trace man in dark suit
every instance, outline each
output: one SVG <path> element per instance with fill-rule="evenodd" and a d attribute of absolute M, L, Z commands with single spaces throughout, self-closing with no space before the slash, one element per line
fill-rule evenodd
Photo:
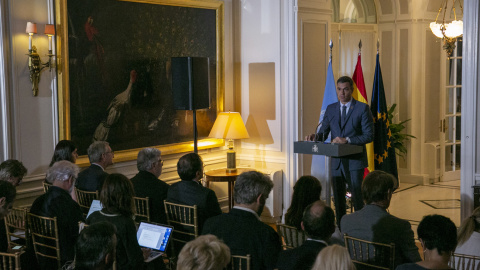
<path fill-rule="evenodd" d="M 191 206 L 196 205 L 198 212 L 198 223 L 201 231 L 202 226 L 206 219 L 218 215 L 222 213 L 216 196 L 214 191 L 205 187 L 203 187 L 200 181 L 203 177 L 203 162 L 200 156 L 194 153 L 184 155 L 180 158 L 177 164 L 177 171 L 181 179 L 181 181 L 174 184 L 169 188 L 167 195 L 167 201 Z"/>
<path fill-rule="evenodd" d="M 225 242 L 230 249 L 232 255 L 239 255 L 244 256 L 248 254 L 251 256 L 251 270 L 274 269 L 277 261 L 277 256 L 281 249 L 281 244 L 279 236 L 273 228 L 263 223 L 258 217 L 262 212 L 266 201 L 273 186 L 273 182 L 266 176 L 260 172 L 252 171 L 243 173 L 237 177 L 234 189 L 234 197 L 235 205 L 228 214 L 225 214 L 208 219 L 205 223 L 202 234 L 213 234 Z"/>
<path fill-rule="evenodd" d="M 395 244 L 395 265 L 417 262 L 421 260 L 414 238 L 414 234 L 408 221 L 395 217 L 387 212 L 391 199 L 396 180 L 394 176 L 382 171 L 373 171 L 366 176 L 362 185 L 362 193 L 366 204 L 364 208 L 351 214 L 344 216 L 341 222 L 341 231 L 353 237 L 375 242 L 390 244 L 391 243 Z"/>
<path fill-rule="evenodd" d="M 49 188 L 47 192 L 36 199 L 33 203 L 30 212 L 36 215 L 48 217 L 56 217 L 57 221 L 61 260 L 62 265 L 74 259 L 74 248 L 78 235 L 78 221 L 84 221 L 83 213 L 79 206 L 70 196 L 76 178 L 78 174 L 78 166 L 68 161 L 57 161 L 47 172 L 46 178 L 48 182 L 53 183 L 53 186 Z M 57 268 L 49 264 L 53 261 L 46 259 L 38 262 L 42 269 L 53 269 Z"/>
<path fill-rule="evenodd" d="M 100 191 L 103 185 L 104 180 L 109 175 L 104 171 L 108 166 L 113 164 L 114 153 L 109 145 L 109 143 L 104 141 L 96 141 L 90 145 L 87 151 L 89 159 L 91 166 L 79 173 L 76 185 L 77 188 L 84 191 Z"/>
<path fill-rule="evenodd" d="M 151 221 L 158 223 L 165 224 L 167 223 L 165 212 L 164 201 L 167 197 L 169 185 L 158 179 L 162 172 L 163 162 L 160 150 L 153 148 L 145 148 L 138 152 L 137 161 L 137 166 L 139 173 L 131 179 L 135 193 L 137 197 L 149 197 L 150 209 L 150 213 Z"/>
<path fill-rule="evenodd" d="M 0 226 L 0 252 L 7 252 L 9 248 L 8 245 L 8 238 L 6 230 L 6 226 L 3 227 L 4 219 L 9 213 L 13 205 L 14 200 L 16 196 L 16 190 L 14 185 L 9 182 L 5 181 L 0 181 L 0 224 L 3 226 Z"/>
<path fill-rule="evenodd" d="M 363 146 L 363 152 L 358 154 L 351 155 L 341 158 L 332 158 L 332 169 L 334 196 L 337 224 L 340 225 L 340 220 L 346 213 L 346 183 L 349 186 L 355 211 L 359 210 L 364 206 L 361 190 L 361 185 L 364 172 L 364 168 L 368 167 L 368 163 L 366 149 L 365 145 L 373 141 L 374 135 L 373 118 L 368 105 L 364 103 L 356 101 L 352 96 L 354 88 L 352 79 L 346 75 L 337 80 L 337 95 L 339 102 L 331 104 L 327 107 L 322 123 L 321 127 L 317 134 L 312 134 L 306 137 L 306 140 L 318 140 L 323 141 L 331 131 L 331 143 L 342 144 L 351 144 Z"/>
<path fill-rule="evenodd" d="M 311 269 L 315 261 L 318 254 L 323 248 L 327 246 L 327 242 L 335 230 L 335 216 L 333 210 L 322 201 L 320 200 L 308 205 L 304 212 L 301 225 L 308 238 L 301 246 L 290 250 L 282 251 L 279 256 L 277 264 L 277 269 L 282 270 Z"/>

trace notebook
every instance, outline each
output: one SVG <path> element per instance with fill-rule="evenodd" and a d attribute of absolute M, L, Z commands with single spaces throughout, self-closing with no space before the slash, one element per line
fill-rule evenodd
<path fill-rule="evenodd" d="M 149 262 L 157 258 L 165 253 L 168 244 L 171 236 L 173 232 L 173 227 L 171 226 L 153 223 L 141 222 L 138 228 L 137 233 L 137 239 L 140 246 L 143 247 L 152 249 L 150 256 L 144 262 Z"/>
<path fill-rule="evenodd" d="M 102 210 L 103 207 L 100 201 L 98 200 L 93 200 L 88 213 L 86 218 L 87 218 L 91 215 L 90 214 L 96 211 L 98 211 Z"/>

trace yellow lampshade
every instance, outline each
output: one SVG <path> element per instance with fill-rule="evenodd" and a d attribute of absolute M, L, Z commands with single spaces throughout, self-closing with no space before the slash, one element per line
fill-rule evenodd
<path fill-rule="evenodd" d="M 45 28 L 44 34 L 47 35 L 55 35 L 55 26 L 52 24 L 47 24 L 46 23 Z"/>
<path fill-rule="evenodd" d="M 250 138 L 248 133 L 241 117 L 240 113 L 236 112 L 222 112 L 217 115 L 217 118 L 210 132 L 209 137 L 217 138 L 230 139 L 239 139 Z"/>
<path fill-rule="evenodd" d="M 27 22 L 26 31 L 26 33 L 31 34 L 36 34 L 37 32 L 37 27 L 36 23 L 31 22 Z"/>

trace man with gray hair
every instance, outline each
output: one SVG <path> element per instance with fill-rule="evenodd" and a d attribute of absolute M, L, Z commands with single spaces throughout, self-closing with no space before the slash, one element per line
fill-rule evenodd
<path fill-rule="evenodd" d="M 255 270 L 266 269 L 274 269 L 277 261 L 277 256 L 281 249 L 281 244 L 279 236 L 273 228 L 260 221 L 259 217 L 263 210 L 266 201 L 273 186 L 273 182 L 265 175 L 259 172 L 252 171 L 243 173 L 237 177 L 234 189 L 234 197 L 235 205 L 228 214 L 212 217 L 206 221 L 203 229 L 202 234 L 213 234 L 225 242 L 230 249 L 232 255 L 245 255 L 250 254 L 251 258 L 251 269 Z"/>
<path fill-rule="evenodd" d="M 162 172 L 163 162 L 160 150 L 153 148 L 145 148 L 138 152 L 137 161 L 137 166 L 139 173 L 131 179 L 134 189 L 136 197 L 149 197 L 151 221 L 163 224 L 167 223 L 164 205 L 164 201 L 167 197 L 169 185 L 158 179 Z"/>
<path fill-rule="evenodd" d="M 74 259 L 74 248 L 78 235 L 78 221 L 84 221 L 83 213 L 79 205 L 71 198 L 70 194 L 76 180 L 79 170 L 78 166 L 68 161 L 59 161 L 49 168 L 46 175 L 47 181 L 53 184 L 46 193 L 37 198 L 32 205 L 30 212 L 33 214 L 46 217 L 56 217 L 58 229 L 61 258 L 62 266 L 66 262 Z M 56 268 L 56 264 L 50 265 L 52 260 L 38 260 L 42 269 L 52 269 Z"/>
<path fill-rule="evenodd" d="M 104 141 L 96 141 L 89 146 L 87 152 L 91 166 L 81 172 L 78 176 L 76 187 L 81 190 L 86 191 L 100 191 L 103 185 L 104 180 L 109 175 L 104 171 L 108 166 L 113 164 L 114 153 L 109 145 L 109 143 Z"/>
<path fill-rule="evenodd" d="M 9 182 L 16 187 L 20 184 L 23 178 L 26 174 L 27 170 L 23 164 L 23 163 L 17 160 L 13 159 L 10 159 L 5 161 L 0 164 L 0 181 L 5 181 Z"/>

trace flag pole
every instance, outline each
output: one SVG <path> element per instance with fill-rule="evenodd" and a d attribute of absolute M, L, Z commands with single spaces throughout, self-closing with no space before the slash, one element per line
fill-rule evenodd
<path fill-rule="evenodd" d="M 377 39 L 377 54 L 379 54 L 379 48 L 380 46 L 379 39 Z"/>
<path fill-rule="evenodd" d="M 327 192 L 325 192 L 325 200 L 327 205 L 331 207 L 331 193 L 332 195 L 331 185 L 333 178 L 332 179 L 331 164 L 331 157 L 329 156 L 325 156 L 325 166 L 326 186 L 325 188 Z M 330 50 L 329 61 L 331 66 L 332 62 L 332 58 L 333 52 L 332 54 L 333 48 L 333 43 L 332 38 L 329 43 Z"/>

